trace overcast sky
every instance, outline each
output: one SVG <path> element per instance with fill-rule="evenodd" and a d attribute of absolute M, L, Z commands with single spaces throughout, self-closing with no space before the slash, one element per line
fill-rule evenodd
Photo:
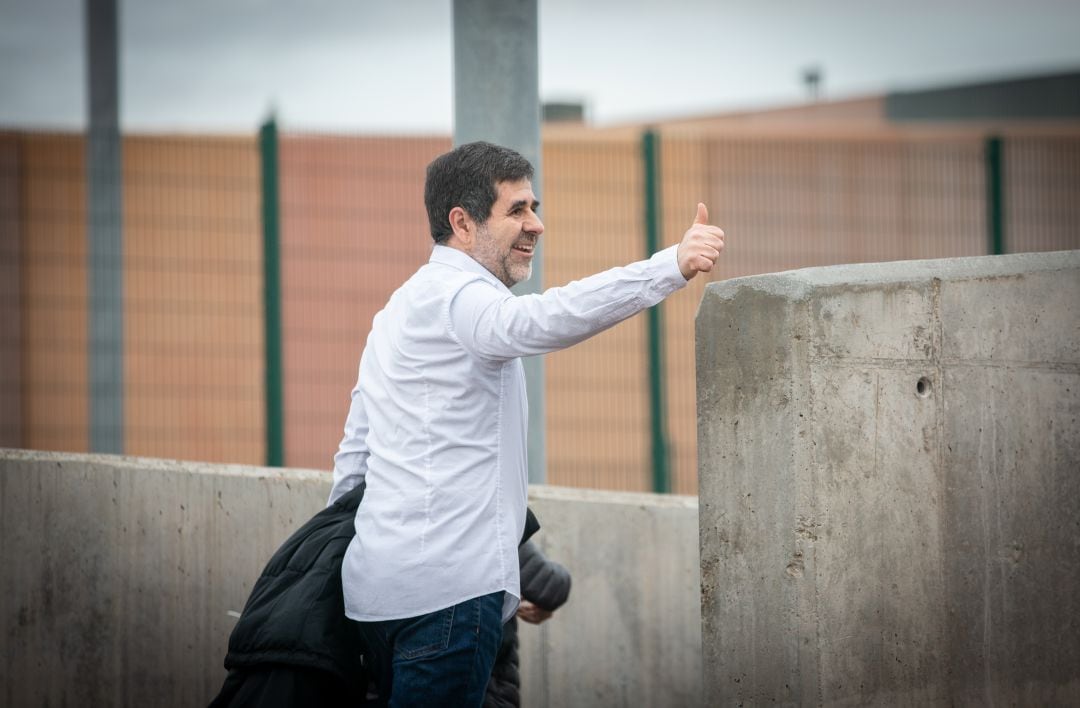
<path fill-rule="evenodd" d="M 1080 0 L 843 0 L 730 2 L 721 0 L 540 0 L 540 92 L 543 100 L 584 100 L 592 122 L 603 124 L 795 103 L 804 100 L 801 70 L 815 64 L 824 72 L 824 96 L 835 98 L 993 78 L 1080 68 Z M 274 105 L 285 129 L 448 133 L 452 128 L 451 0 L 121 0 L 121 117 L 125 130 L 252 131 Z M 77 127 L 85 123 L 83 0 L 0 0 L 0 126 Z"/>

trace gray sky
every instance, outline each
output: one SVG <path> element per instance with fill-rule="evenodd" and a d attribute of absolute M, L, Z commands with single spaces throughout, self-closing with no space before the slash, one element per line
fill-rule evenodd
<path fill-rule="evenodd" d="M 816 64 L 824 70 L 824 96 L 836 98 L 1080 67 L 1080 3 L 1075 0 L 862 0 L 728 2 L 723 0 L 539 0 L 541 96 L 544 100 L 584 99 L 592 121 L 602 124 L 802 102 L 801 69 Z M 285 129 L 381 132 L 450 132 L 452 115 L 451 0 L 121 0 L 121 116 L 127 130 L 252 131 L 273 104 Z M 83 0 L 0 0 L 0 126 L 75 127 L 85 124 Z"/>

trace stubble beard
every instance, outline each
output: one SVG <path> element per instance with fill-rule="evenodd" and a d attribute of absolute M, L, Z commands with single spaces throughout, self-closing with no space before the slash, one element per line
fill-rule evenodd
<path fill-rule="evenodd" d="M 514 252 L 510 252 L 505 256 L 504 263 L 504 268 L 512 282 L 508 287 L 511 287 L 530 278 L 532 273 L 532 264 L 531 260 L 526 263 L 512 263 L 510 260 Z"/>
<path fill-rule="evenodd" d="M 477 244 L 474 254 L 474 259 L 480 263 L 505 285 L 509 288 L 531 277 L 532 271 L 532 264 L 531 260 L 525 263 L 517 263 L 513 261 L 514 252 L 511 246 L 505 253 L 499 253 L 499 247 L 486 226 L 479 226 Z M 512 243 L 516 243 L 524 234 L 520 234 Z"/>

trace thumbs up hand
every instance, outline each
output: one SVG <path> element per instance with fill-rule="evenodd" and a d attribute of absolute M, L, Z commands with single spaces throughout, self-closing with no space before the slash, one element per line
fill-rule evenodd
<path fill-rule="evenodd" d="M 702 202 L 697 207 L 697 213 L 693 223 L 685 233 L 677 251 L 678 265 L 684 277 L 689 281 L 700 272 L 710 272 L 724 247 L 724 232 L 718 227 L 708 224 L 708 210 Z"/>

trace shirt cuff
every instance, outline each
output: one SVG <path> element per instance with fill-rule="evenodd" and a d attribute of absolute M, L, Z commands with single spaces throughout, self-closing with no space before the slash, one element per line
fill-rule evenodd
<path fill-rule="evenodd" d="M 658 252 L 650 258 L 650 267 L 655 268 L 655 276 L 653 281 L 655 290 L 663 298 L 686 286 L 688 282 L 682 274 L 678 264 L 678 243 Z"/>

